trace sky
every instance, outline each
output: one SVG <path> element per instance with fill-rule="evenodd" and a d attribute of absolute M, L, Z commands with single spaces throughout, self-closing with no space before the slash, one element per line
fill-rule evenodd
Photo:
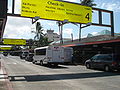
<path fill-rule="evenodd" d="M 12 17 L 8 16 L 8 17 L 4 33 L 3 38 L 7 38 L 22 39 L 33 39 L 35 35 L 34 33 L 31 33 L 31 31 L 35 31 L 35 24 L 32 24 L 32 20 L 30 18 L 26 18 Z M 114 13 L 114 25 L 115 33 L 120 33 L 120 27 L 119 23 L 120 19 L 120 0 L 94 0 L 94 3 L 98 5 L 94 7 L 97 8 L 99 8 L 113 11 Z M 65 24 L 63 27 L 63 38 L 71 38 L 71 34 L 73 34 L 73 39 L 78 39 L 79 37 L 79 23 L 78 25 L 78 26 L 77 26 L 73 24 Z M 59 34 L 59 29 L 57 23 L 56 25 L 56 21 L 47 20 L 43 20 L 41 19 L 37 22 L 40 22 L 44 29 L 44 33 L 48 30 L 54 30 L 54 32 Z M 83 38 L 87 36 L 89 32 L 90 33 L 94 35 L 97 35 L 97 32 L 99 32 L 103 30 L 111 30 L 110 28 L 104 27 L 92 26 L 92 25 L 88 27 L 82 29 L 82 36 Z M 21 0 L 14 0 L 16 1 L 15 8 L 15 13 L 18 14 L 20 13 L 21 4 Z M 108 13 L 103 13 L 103 23 L 105 24 L 109 24 L 110 22 L 110 17 Z M 98 22 L 98 19 L 97 12 L 93 12 L 92 22 Z M 11 2 L 13 1 L 11 0 L 7 0 L 9 1 L 8 4 L 8 13 L 11 13 L 12 6 Z M 80 0 L 64 0 L 62 1 L 67 1 L 71 2 L 80 3 Z"/>

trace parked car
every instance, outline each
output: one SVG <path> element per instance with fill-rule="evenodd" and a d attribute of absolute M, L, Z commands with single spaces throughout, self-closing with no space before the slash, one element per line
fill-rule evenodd
<path fill-rule="evenodd" d="M 5 56 L 8 56 L 8 52 L 3 52 L 4 57 Z"/>
<path fill-rule="evenodd" d="M 102 69 L 106 71 L 116 70 L 120 70 L 120 55 L 116 54 L 98 54 L 94 56 L 90 59 L 85 62 L 85 64 L 86 68 L 91 69 L 91 68 L 95 68 Z"/>
<path fill-rule="evenodd" d="M 22 59 L 25 59 L 29 52 L 22 52 L 20 55 L 21 60 Z"/>
<path fill-rule="evenodd" d="M 22 53 L 19 51 L 11 51 L 10 54 L 12 56 L 18 56 Z"/>
<path fill-rule="evenodd" d="M 29 55 L 28 53 L 25 59 L 27 61 L 32 62 L 33 60 L 34 53 L 33 55 L 33 53 L 29 53 Z"/>

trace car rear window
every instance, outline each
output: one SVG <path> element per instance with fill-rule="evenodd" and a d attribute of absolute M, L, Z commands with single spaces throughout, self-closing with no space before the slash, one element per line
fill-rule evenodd
<path fill-rule="evenodd" d="M 103 54 L 97 57 L 101 60 L 103 60 L 112 61 L 113 59 L 112 60 L 112 55 L 108 54 Z"/>
<path fill-rule="evenodd" d="M 115 54 L 114 57 L 115 60 L 120 61 L 120 54 Z"/>

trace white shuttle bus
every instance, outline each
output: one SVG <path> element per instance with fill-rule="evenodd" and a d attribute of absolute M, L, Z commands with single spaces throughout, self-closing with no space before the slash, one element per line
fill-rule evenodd
<path fill-rule="evenodd" d="M 71 47 L 67 47 L 55 46 L 47 46 L 45 47 L 35 48 L 34 51 L 33 63 L 37 64 L 38 63 L 41 65 L 45 64 L 57 66 L 59 64 L 70 63 L 72 61 L 73 49 Z"/>

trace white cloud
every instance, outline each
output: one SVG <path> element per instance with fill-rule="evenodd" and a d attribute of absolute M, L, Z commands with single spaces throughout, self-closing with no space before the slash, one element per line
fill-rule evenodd
<path fill-rule="evenodd" d="M 54 26 L 56 24 L 52 23 L 48 23 L 49 26 Z"/>
<path fill-rule="evenodd" d="M 116 12 L 120 12 L 120 2 L 119 1 L 117 2 L 113 2 L 103 3 L 99 4 L 99 7 L 104 9 L 111 10 Z"/>
<path fill-rule="evenodd" d="M 89 33 L 92 34 L 94 36 L 96 36 L 100 34 L 97 32 L 91 32 L 93 33 Z M 85 38 L 89 35 L 87 34 L 83 35 L 82 34 L 82 38 Z"/>
<path fill-rule="evenodd" d="M 98 32 L 92 32 L 91 34 L 94 36 L 98 35 Z"/>
<path fill-rule="evenodd" d="M 31 21 L 30 19 L 20 18 L 12 17 L 8 17 L 7 23 L 6 26 L 4 33 L 4 34 L 3 38 L 23 38 L 27 39 L 33 36 L 30 35 L 32 35 L 31 32 L 31 24 L 32 26 Z"/>
<path fill-rule="evenodd" d="M 73 33 L 73 29 L 71 28 L 67 28 L 63 30 L 63 33 L 66 34 L 71 35 L 69 34 Z"/>
<path fill-rule="evenodd" d="M 106 4 L 107 3 L 102 3 L 101 8 L 104 8 Z"/>
<path fill-rule="evenodd" d="M 21 0 L 16 0 L 15 3 L 15 13 L 20 14 L 21 10 Z"/>
<path fill-rule="evenodd" d="M 13 38 L 22 39 L 20 38 L 28 39 L 29 36 L 30 38 L 31 33 L 31 29 L 27 26 L 17 28 L 17 27 L 12 28 L 14 27 L 9 25 L 6 29 L 4 34 L 4 38 Z M 8 29 L 10 30 L 7 30 Z"/>

